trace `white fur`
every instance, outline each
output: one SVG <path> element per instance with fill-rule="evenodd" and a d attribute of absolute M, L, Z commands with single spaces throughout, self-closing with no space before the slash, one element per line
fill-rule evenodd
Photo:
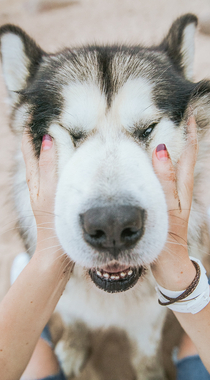
<path fill-rule="evenodd" d="M 156 259 L 164 244 L 167 234 L 167 216 L 165 198 L 159 182 L 153 170 L 152 165 L 145 150 L 136 142 L 132 139 L 127 137 L 126 130 L 129 131 L 131 125 L 147 125 L 148 120 L 156 120 L 158 112 L 152 102 L 149 85 L 145 79 L 131 80 L 124 86 L 114 100 L 111 109 L 105 113 L 104 99 L 95 88 L 86 84 L 73 85 L 73 89 L 68 88 L 68 100 L 62 116 L 62 122 L 70 128 L 78 128 L 82 125 L 83 130 L 88 133 L 92 132 L 91 136 L 78 148 L 74 151 L 72 144 L 69 144 L 69 153 L 71 157 L 64 166 L 64 159 L 57 140 L 58 148 L 62 162 L 62 170 L 57 190 L 55 211 L 56 217 L 56 231 L 65 250 L 74 261 L 86 267 L 92 267 L 101 264 L 100 255 L 83 240 L 82 231 L 79 220 L 79 215 L 85 212 L 90 208 L 102 205 L 127 204 L 139 206 L 146 210 L 147 214 L 144 236 L 133 250 L 132 255 L 133 259 L 128 263 L 124 258 L 124 263 L 132 265 L 147 265 Z M 89 100 L 85 102 L 88 93 Z M 67 96 L 65 87 L 64 95 Z M 126 105 L 129 98 L 129 106 Z"/>
<path fill-rule="evenodd" d="M 76 266 L 72 277 L 68 284 L 66 289 L 57 306 L 56 310 L 60 312 L 66 325 L 73 323 L 78 320 L 84 321 L 90 329 L 104 328 L 108 328 L 112 326 L 126 330 L 133 342 L 137 342 L 138 347 L 145 356 L 152 356 L 155 354 L 161 333 L 162 323 L 164 316 L 163 309 L 157 303 L 157 297 L 154 290 L 155 284 L 151 276 L 147 273 L 147 278 L 142 279 L 134 288 L 123 293 L 111 294 L 105 293 L 96 287 L 87 276 L 84 270 L 80 267 Z M 150 328 L 158 319 L 160 323 L 155 332 Z"/>
<path fill-rule="evenodd" d="M 19 96 L 14 92 L 21 90 L 25 87 L 26 79 L 28 75 L 28 69 L 30 62 L 25 53 L 23 43 L 20 37 L 12 33 L 5 33 L 1 38 L 1 45 L 2 59 L 3 71 L 6 84 L 8 90 L 13 102 L 17 100 Z"/>
<path fill-rule="evenodd" d="M 85 82 L 86 83 L 75 82 L 77 83 L 71 83 L 63 88 L 64 107 L 61 118 L 61 123 L 67 130 L 71 129 L 80 130 L 88 132 L 98 127 L 98 123 L 100 123 L 100 118 L 104 118 L 103 117 L 106 111 L 106 102 L 105 95 L 102 94 L 98 86 L 94 84 Z"/>
<path fill-rule="evenodd" d="M 76 263 L 73 276 L 58 304 L 57 308 L 67 326 L 81 319 L 90 329 L 101 328 L 107 328 L 113 326 L 124 329 L 137 349 L 132 362 L 137 366 L 140 357 L 155 355 L 160 339 L 165 310 L 158 306 L 152 276 L 148 275 L 132 289 L 122 294 L 107 294 L 95 287 L 87 274 L 87 268 L 97 265 L 100 261 L 96 252 L 84 242 L 81 227 L 79 223 L 79 214 L 101 203 L 106 205 L 110 198 L 113 203 L 121 203 L 132 202 L 146 209 L 147 215 L 145 234 L 132 253 L 133 259 L 129 264 L 149 264 L 158 256 L 165 242 L 167 234 L 167 213 L 164 194 L 152 167 L 151 158 L 153 149 L 160 143 L 166 143 L 172 158 L 175 164 L 178 159 L 184 143 L 182 127 L 178 130 L 170 120 L 164 116 L 154 131 L 150 150 L 146 152 L 143 146 L 127 136 L 127 132 L 136 124 L 141 127 L 161 117 L 151 100 L 149 84 L 143 79 L 129 81 L 117 94 L 112 106 L 105 114 L 104 109 L 104 100 L 97 90 L 90 87 L 86 84 L 83 89 L 80 84 L 77 88 L 68 89 L 68 96 L 73 96 L 73 107 L 70 101 L 66 101 L 62 117 L 62 124 L 73 127 L 72 122 L 76 120 L 75 128 L 83 124 L 84 131 L 92 134 L 76 151 L 68 133 L 65 140 L 63 133 L 58 125 L 51 126 L 50 131 L 56 140 L 59 163 L 59 182 L 56 197 L 56 228 L 58 236 L 65 250 Z M 62 349 L 62 342 L 57 349 L 62 359 L 65 363 L 66 354 Z M 84 97 L 88 94 L 89 102 L 85 102 Z M 71 372 L 66 362 L 67 373 Z M 110 296 L 113 301 L 110 308 Z M 95 108 L 92 104 L 99 104 Z M 156 325 L 155 330 L 151 327 Z"/>
<path fill-rule="evenodd" d="M 138 126 L 142 127 L 146 125 L 150 122 L 156 121 L 160 115 L 159 110 L 155 106 L 152 100 L 152 85 L 149 81 L 142 77 L 135 79 L 129 79 L 119 91 L 115 97 L 113 103 L 112 109 L 113 119 L 115 116 L 115 120 L 119 122 L 119 125 L 124 127 L 130 132 Z"/>
<path fill-rule="evenodd" d="M 56 354 L 59 359 L 59 363 L 63 371 L 66 375 L 67 377 L 72 376 L 76 377 L 79 376 L 81 369 L 85 361 L 85 358 L 87 354 L 86 349 L 78 351 L 71 347 L 66 347 L 66 345 L 64 341 L 60 340 L 56 346 L 55 351 Z"/>
<path fill-rule="evenodd" d="M 193 73 L 194 53 L 194 44 L 195 36 L 196 26 L 194 23 L 190 23 L 192 24 L 187 25 L 184 31 L 181 51 L 182 55 L 182 64 L 184 68 L 184 72 L 185 76 L 188 80 L 192 80 L 193 78 Z"/>
<path fill-rule="evenodd" d="M 26 104 L 22 104 L 21 106 L 17 108 L 13 114 L 12 126 L 13 130 L 19 138 L 20 139 L 22 140 L 22 134 L 24 130 L 24 127 L 26 127 L 29 119 L 30 109 L 30 107 Z"/>
<path fill-rule="evenodd" d="M 156 259 L 166 241 L 168 224 L 166 204 L 163 191 L 153 169 L 151 159 L 152 152 L 158 144 L 165 143 L 173 161 L 176 165 L 184 144 L 183 126 L 177 129 L 171 121 L 157 110 L 151 98 L 151 85 L 144 78 L 129 80 L 119 91 L 115 98 L 110 109 L 106 109 L 104 96 L 96 86 L 89 83 L 78 83 L 64 87 L 63 94 L 65 98 L 64 107 L 59 123 L 52 123 L 49 132 L 55 139 L 58 162 L 58 171 L 59 181 L 56 196 L 56 228 L 58 236 L 65 250 L 76 263 L 74 272 L 57 306 L 66 326 L 82 319 L 89 329 L 115 327 L 124 329 L 130 338 L 136 353 L 133 357 L 133 365 L 138 366 L 139 357 L 151 357 L 155 355 L 160 339 L 165 312 L 157 303 L 157 297 L 154 291 L 154 281 L 149 273 L 134 288 L 124 293 L 110 295 L 97 288 L 90 280 L 86 270 L 100 263 L 100 256 L 83 239 L 79 218 L 79 214 L 92 207 L 105 204 L 123 204 L 130 203 L 143 207 L 147 213 L 145 234 L 132 252 L 132 258 L 128 262 L 125 255 L 124 262 L 130 265 L 147 265 Z M 153 131 L 149 150 L 129 136 L 134 126 L 142 128 L 159 119 L 163 117 Z M 61 341 L 57 349 L 67 373 L 78 371 L 67 359 L 73 353 L 64 351 Z M 79 147 L 75 149 L 70 133 L 81 129 L 90 136 Z M 16 197 L 20 216 L 26 214 L 31 205 L 26 202 L 29 193 L 25 185 L 25 198 L 21 190 L 21 199 Z M 24 180 L 24 174 L 22 170 L 15 176 L 22 187 Z M 33 220 L 29 218 L 30 239 L 34 238 L 34 229 Z M 24 109 L 21 108 L 16 119 L 17 129 Z M 80 366 L 80 355 L 74 359 Z"/>

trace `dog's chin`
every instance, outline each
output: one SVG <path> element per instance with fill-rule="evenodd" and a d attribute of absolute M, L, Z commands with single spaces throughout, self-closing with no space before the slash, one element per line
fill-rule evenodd
<path fill-rule="evenodd" d="M 136 267 L 122 265 L 118 263 L 108 265 L 98 268 L 93 268 L 89 269 L 89 274 L 92 280 L 97 287 L 105 291 L 110 293 L 114 293 L 123 292 L 135 286 L 139 279 L 143 274 L 145 270 L 143 266 Z"/>

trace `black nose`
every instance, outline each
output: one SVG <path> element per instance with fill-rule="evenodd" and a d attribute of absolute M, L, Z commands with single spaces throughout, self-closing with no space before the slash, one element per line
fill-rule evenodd
<path fill-rule="evenodd" d="M 143 235 L 144 227 L 145 211 L 140 208 L 132 206 L 118 206 L 116 207 L 99 207 L 90 209 L 83 214 L 80 215 L 82 227 L 84 232 L 84 237 L 87 242 L 99 250 L 108 250 L 116 257 L 121 250 L 132 248 Z"/>

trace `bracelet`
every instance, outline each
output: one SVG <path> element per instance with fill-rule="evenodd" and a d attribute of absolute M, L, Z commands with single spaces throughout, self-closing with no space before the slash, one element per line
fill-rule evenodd
<path fill-rule="evenodd" d="M 191 260 L 196 270 L 196 274 L 194 279 L 191 284 L 187 287 L 187 289 L 180 294 L 180 295 L 175 298 L 172 298 L 168 296 L 159 289 L 160 292 L 165 299 L 169 300 L 168 302 L 164 302 L 164 303 L 160 300 L 158 300 L 159 304 L 163 306 L 168 306 L 174 303 L 182 300 L 188 297 L 194 291 L 198 284 L 200 279 L 201 272 L 200 267 L 198 263 L 192 260 Z"/>
<path fill-rule="evenodd" d="M 174 311 L 185 313 L 190 313 L 194 314 L 198 312 L 204 308 L 210 301 L 208 279 L 206 275 L 206 271 L 200 260 L 190 256 L 190 258 L 196 269 L 196 273 L 195 277 L 191 283 L 186 290 L 182 291 L 171 291 L 164 288 L 157 284 L 156 289 L 159 299 L 158 301 L 160 305 L 165 306 Z"/>

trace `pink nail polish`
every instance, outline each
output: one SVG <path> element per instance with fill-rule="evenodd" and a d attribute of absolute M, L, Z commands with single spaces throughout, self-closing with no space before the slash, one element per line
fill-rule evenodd
<path fill-rule="evenodd" d="M 166 161 L 168 158 L 168 154 L 165 144 L 159 144 L 156 148 L 156 155 L 158 159 L 158 160 L 162 161 Z"/>
<path fill-rule="evenodd" d="M 43 136 L 42 141 L 42 150 L 47 150 L 51 149 L 53 143 L 52 141 L 52 137 L 49 135 L 47 134 Z"/>

